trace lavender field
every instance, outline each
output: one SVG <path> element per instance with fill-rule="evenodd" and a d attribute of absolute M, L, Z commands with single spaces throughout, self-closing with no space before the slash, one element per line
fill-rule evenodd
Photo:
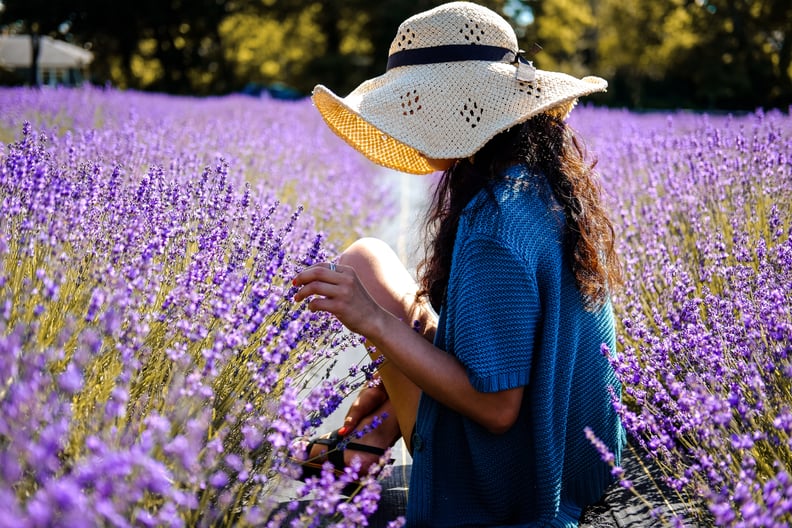
<path fill-rule="evenodd" d="M 394 199 L 373 166 L 327 131 L 308 101 L 288 102 L 232 96 L 208 100 L 95 89 L 71 90 L 0 89 L 0 526 L 363 526 L 377 506 L 379 483 L 365 474 L 354 496 L 341 496 L 343 486 L 359 478 L 353 468 L 336 482 L 330 474 L 297 488 L 292 501 L 283 501 L 282 489 L 296 472 L 291 459 L 302 457 L 307 438 L 369 374 L 363 366 L 336 380 L 330 372 L 339 355 L 359 353 L 359 342 L 330 318 L 313 314 L 292 301 L 291 277 L 302 267 L 330 257 L 356 236 L 374 233 L 397 212 Z M 621 412 L 633 442 L 650 456 L 687 509 L 657 522 L 727 526 L 789 526 L 792 517 L 792 120 L 786 112 L 757 113 L 738 117 L 668 113 L 644 114 L 580 107 L 570 121 L 587 138 L 616 221 L 627 284 L 614 300 L 620 327 L 619 350 L 608 351 L 625 387 Z M 632 476 L 613 469 L 627 487 Z"/>
<path fill-rule="evenodd" d="M 626 272 L 626 288 L 615 298 L 621 348 L 612 361 L 623 384 L 624 404 L 619 406 L 629 436 L 655 460 L 682 502 L 691 506 L 671 523 L 698 522 L 705 525 L 780 527 L 792 524 L 792 234 L 792 120 L 786 112 L 759 113 L 741 117 L 670 114 L 632 115 L 626 112 L 582 111 L 574 117 L 577 128 L 587 134 L 600 161 L 598 165 L 617 225 Z M 630 477 L 613 468 L 627 487 Z"/>

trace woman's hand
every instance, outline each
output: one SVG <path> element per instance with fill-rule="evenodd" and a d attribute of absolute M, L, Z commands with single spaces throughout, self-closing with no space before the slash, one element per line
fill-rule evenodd
<path fill-rule="evenodd" d="M 373 334 L 382 318 L 387 313 L 370 295 L 358 277 L 354 269 L 348 266 L 321 263 L 312 266 L 299 273 L 291 282 L 300 289 L 294 297 L 295 301 L 300 302 L 312 296 L 307 307 L 312 311 L 325 311 L 333 314 L 351 331 L 369 338 Z"/>
<path fill-rule="evenodd" d="M 510 429 L 518 416 L 524 391 L 523 387 L 492 393 L 479 392 L 472 386 L 466 370 L 456 357 L 438 348 L 375 301 L 363 285 L 354 269 L 349 266 L 332 266 L 323 262 L 306 269 L 294 278 L 293 284 L 301 288 L 294 297 L 298 303 L 312 296 L 307 308 L 332 313 L 351 331 L 361 334 L 409 380 L 429 396 L 478 423 L 494 434 L 500 434 Z M 365 400 L 376 397 L 375 393 L 366 393 L 357 410 L 349 422 L 354 423 L 358 415 L 370 407 L 373 402 Z"/>

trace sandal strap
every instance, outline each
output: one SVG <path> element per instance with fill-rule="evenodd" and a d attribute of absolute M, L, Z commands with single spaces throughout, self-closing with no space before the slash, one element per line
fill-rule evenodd
<path fill-rule="evenodd" d="M 326 438 L 322 437 L 312 440 L 309 444 L 309 448 L 316 444 L 329 446 L 331 449 L 335 449 L 342 440 L 342 438 L 337 431 L 332 431 L 330 435 Z"/>
<path fill-rule="evenodd" d="M 380 456 L 384 455 L 385 451 L 384 449 L 373 446 L 366 445 L 352 442 L 346 443 L 346 449 L 349 449 L 374 454 Z"/>
<path fill-rule="evenodd" d="M 336 449 L 338 445 L 344 441 L 336 429 L 326 438 L 318 438 L 310 442 L 308 448 L 309 453 L 314 444 L 325 445 L 332 448 L 328 450 L 328 458 L 330 458 L 330 454 L 343 451 Z M 380 456 L 384 455 L 385 451 L 384 449 L 378 447 L 366 445 L 354 442 L 347 442 L 344 448 L 373 454 Z"/>
<path fill-rule="evenodd" d="M 324 454 L 327 460 L 334 466 L 336 476 L 344 473 L 346 465 L 344 459 L 344 450 L 349 449 L 371 453 L 380 456 L 384 455 L 385 450 L 377 447 L 352 442 L 348 442 L 344 445 L 344 449 L 338 449 L 338 445 L 343 442 L 344 438 L 339 435 L 337 431 L 333 431 L 327 438 L 316 438 L 311 440 L 308 445 L 307 453 L 310 453 L 315 445 L 323 445 L 328 447 Z M 318 462 L 297 461 L 302 467 L 302 472 L 299 478 L 304 481 L 307 477 L 321 476 L 322 464 Z M 347 485 L 342 492 L 347 495 L 351 495 L 356 492 L 360 484 L 359 482 L 354 482 Z M 395 461 L 391 458 L 386 464 L 393 464 Z"/>
<path fill-rule="evenodd" d="M 331 463 L 337 471 L 343 471 L 345 466 L 344 455 L 343 450 L 335 449 L 328 451 L 327 460 L 331 462 Z"/>

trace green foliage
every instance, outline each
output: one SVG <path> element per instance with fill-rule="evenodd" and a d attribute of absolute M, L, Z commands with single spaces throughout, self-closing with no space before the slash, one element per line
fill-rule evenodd
<path fill-rule="evenodd" d="M 310 55 L 323 46 L 323 40 L 314 21 L 316 8 L 294 14 L 280 20 L 256 14 L 251 15 L 239 13 L 230 15 L 221 22 L 219 29 L 226 59 L 232 65 L 235 77 L 248 79 L 252 82 L 266 84 L 284 78 L 296 78 L 303 75 Z"/>
<path fill-rule="evenodd" d="M 76 0 L 68 5 L 40 0 L 5 0 L 0 25 L 16 31 L 36 31 L 90 44 L 96 55 L 92 70 L 95 81 L 125 87 L 176 93 L 213 94 L 237 91 L 251 83 L 261 86 L 283 83 L 306 95 L 317 82 L 346 94 L 361 82 L 384 72 L 388 49 L 399 24 L 411 15 L 443 3 L 439 0 L 326 1 L 306 0 L 166 0 L 116 1 Z M 792 4 L 787 0 L 654 0 L 490 0 L 478 2 L 511 16 L 524 49 L 537 41 L 545 50 L 535 59 L 539 68 L 563 71 L 580 76 L 594 73 L 610 80 L 610 92 L 596 100 L 609 104 L 636 108 L 681 107 L 753 110 L 757 106 L 785 108 L 792 100 Z"/>
<path fill-rule="evenodd" d="M 641 2 L 637 0 L 603 0 L 599 7 L 598 65 L 600 73 L 612 80 L 610 102 L 638 107 L 688 107 L 750 110 L 758 106 L 783 108 L 792 102 L 792 5 L 786 0 L 755 2 L 748 0 L 662 0 L 651 2 Z"/>
<path fill-rule="evenodd" d="M 540 3 L 538 1 L 533 11 L 536 18 L 535 27 L 530 35 L 544 49 L 536 58 L 536 65 L 542 69 L 562 71 L 579 76 L 588 74 L 591 70 L 591 61 L 596 45 L 596 23 L 592 4 L 575 0 L 547 0 Z"/>

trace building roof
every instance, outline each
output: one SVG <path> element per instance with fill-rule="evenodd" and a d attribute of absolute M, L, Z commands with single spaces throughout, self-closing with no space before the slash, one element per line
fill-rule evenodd
<path fill-rule="evenodd" d="M 43 69 L 52 68 L 80 68 L 89 64 L 93 59 L 93 54 L 89 51 L 64 41 L 57 40 L 47 36 L 42 36 L 40 41 L 39 62 L 39 67 Z M 32 62 L 32 47 L 30 35 L 0 35 L 0 67 L 13 68 L 30 67 Z"/>

